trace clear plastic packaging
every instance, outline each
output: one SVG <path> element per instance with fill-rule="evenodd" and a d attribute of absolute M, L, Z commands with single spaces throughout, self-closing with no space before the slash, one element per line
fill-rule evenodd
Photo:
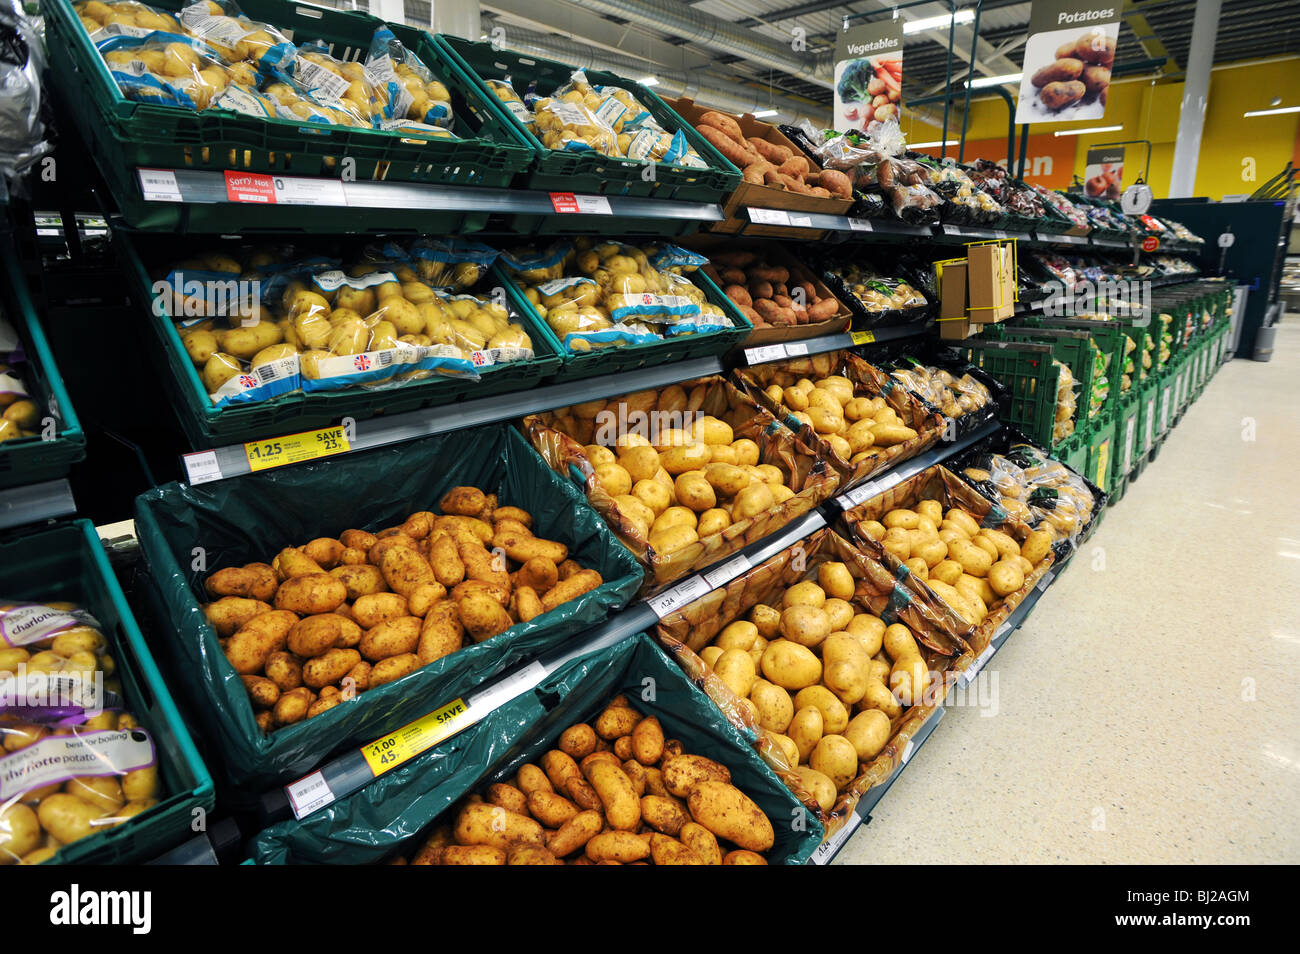
<path fill-rule="evenodd" d="M 124 706 L 115 660 L 99 622 L 89 613 L 69 603 L 0 602 L 0 743 L 0 863 L 40 864 L 53 856 L 61 846 L 121 824 L 157 805 L 160 790 L 154 741 Z"/>
<path fill-rule="evenodd" d="M 365 67 L 366 74 L 376 91 L 383 113 L 381 128 L 407 128 L 410 121 L 449 130 L 455 125 L 449 90 L 386 26 L 375 31 Z"/>

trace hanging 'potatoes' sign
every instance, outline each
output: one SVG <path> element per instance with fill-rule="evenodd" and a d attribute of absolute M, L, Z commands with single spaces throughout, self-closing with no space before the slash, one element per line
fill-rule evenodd
<path fill-rule="evenodd" d="M 1016 119 L 1017 124 L 1101 119 L 1104 115 L 1118 35 L 1122 6 L 1120 0 L 1090 3 L 1085 0 L 1034 0 L 1029 25 Z"/>

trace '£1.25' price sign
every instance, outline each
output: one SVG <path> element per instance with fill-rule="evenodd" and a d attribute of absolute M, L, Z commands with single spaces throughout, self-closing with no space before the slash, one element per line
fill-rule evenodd
<path fill-rule="evenodd" d="M 344 453 L 351 449 L 345 428 L 340 425 L 331 428 L 294 434 L 274 439 L 248 442 L 244 446 L 250 470 L 257 471 Z"/>

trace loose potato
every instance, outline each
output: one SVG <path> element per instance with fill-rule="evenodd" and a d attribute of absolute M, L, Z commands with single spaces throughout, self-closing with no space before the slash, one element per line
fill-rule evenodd
<path fill-rule="evenodd" d="M 509 629 L 513 623 L 509 615 L 501 604 L 485 596 L 468 596 L 459 600 L 457 606 L 461 622 L 466 630 L 477 642 L 481 642 Z"/>
<path fill-rule="evenodd" d="M 764 728 L 776 733 L 786 733 L 794 714 L 793 700 L 787 690 L 766 680 L 757 678 L 753 681 L 749 694 L 749 700 L 755 704 L 759 714 L 759 724 Z"/>
<path fill-rule="evenodd" d="M 377 593 L 365 595 L 356 599 L 351 608 L 353 617 L 359 626 L 367 630 L 384 622 L 409 615 L 407 600 L 397 593 Z"/>
<path fill-rule="evenodd" d="M 707 865 L 721 865 L 723 856 L 715 836 L 710 830 L 694 821 L 688 821 L 682 827 L 678 833 L 679 840 L 690 849 L 694 855 Z"/>
<path fill-rule="evenodd" d="M 241 568 L 225 568 L 214 573 L 204 582 L 209 595 L 215 597 L 234 596 L 268 602 L 274 597 L 279 583 L 273 568 L 267 564 L 249 564 Z"/>
<path fill-rule="evenodd" d="M 559 750 L 576 760 L 584 758 L 596 750 L 597 740 L 596 732 L 589 725 L 580 723 L 570 727 L 561 734 L 558 744 Z M 648 764 L 652 764 L 659 759 L 655 758 Z M 659 736 L 662 742 L 662 732 Z"/>
<path fill-rule="evenodd" d="M 374 664 L 371 669 L 370 676 L 370 687 L 374 688 L 383 684 L 394 681 L 412 672 L 421 665 L 419 658 L 416 654 L 410 653 L 386 658 Z"/>
<path fill-rule="evenodd" d="M 280 687 L 272 680 L 265 677 L 253 675 L 242 675 L 241 679 L 253 705 L 260 709 L 271 709 L 278 700 L 280 695 Z"/>
<path fill-rule="evenodd" d="M 833 781 L 823 773 L 809 766 L 801 765 L 794 769 L 794 773 L 803 787 L 814 799 L 820 808 L 825 812 L 830 812 L 836 803 L 837 790 Z"/>
<path fill-rule="evenodd" d="M 204 605 L 203 612 L 216 631 L 219 637 L 228 638 L 253 617 L 272 610 L 270 604 L 261 600 L 232 596 L 227 596 Z"/>
<path fill-rule="evenodd" d="M 461 621 L 458 607 L 455 602 L 445 601 L 436 605 L 430 609 L 424 618 L 416 651 L 420 664 L 425 665 L 458 650 L 462 647 L 465 630 Z"/>
<path fill-rule="evenodd" d="M 281 693 L 290 691 L 302 685 L 302 665 L 300 660 L 292 654 L 284 651 L 279 651 L 271 653 L 265 664 L 265 675 L 276 684 Z"/>
<path fill-rule="evenodd" d="M 992 565 L 988 572 L 988 584 L 994 593 L 999 597 L 1004 597 L 1021 588 L 1024 584 L 1024 574 L 1019 564 L 1013 559 L 1002 559 Z"/>
<path fill-rule="evenodd" d="M 813 706 L 820 710 L 823 718 L 823 734 L 837 734 L 843 732 L 849 720 L 848 709 L 834 693 L 823 685 L 811 685 L 797 692 L 794 701 L 796 713 L 809 706 Z"/>
<path fill-rule="evenodd" d="M 1020 548 L 1019 555 L 1025 558 L 1032 565 L 1036 565 L 1045 558 L 1052 544 L 1052 537 L 1050 531 L 1043 529 L 1032 531 Z"/>
<path fill-rule="evenodd" d="M 858 761 L 856 750 L 852 744 L 845 736 L 837 734 L 828 734 L 823 736 L 811 753 L 809 760 L 810 766 L 830 778 L 838 792 L 847 787 L 857 775 Z"/>
<path fill-rule="evenodd" d="M 483 803 L 464 805 L 457 818 L 452 834 L 458 845 L 489 845 L 503 850 L 516 843 L 540 846 L 544 844 L 542 827 L 537 821 L 522 814 L 517 814 L 499 806 Z"/>
<path fill-rule="evenodd" d="M 656 833 L 650 837 L 651 856 L 656 865 L 702 865 L 706 863 L 689 848 L 681 842 L 664 834 Z"/>
<path fill-rule="evenodd" d="M 344 645 L 351 640 L 344 637 L 353 630 L 359 630 L 357 624 L 336 613 L 330 612 L 322 612 L 296 622 L 287 633 L 287 645 L 289 650 L 299 657 L 308 658 L 318 656 L 333 648 Z"/>
<path fill-rule="evenodd" d="M 681 828 L 692 819 L 676 800 L 670 797 L 647 795 L 640 800 L 642 818 L 647 825 L 659 832 L 677 837 Z"/>
<path fill-rule="evenodd" d="M 471 865 L 475 866 L 486 865 L 506 865 L 508 856 L 504 849 L 488 845 L 448 845 L 441 850 L 440 864 L 452 866 Z"/>
<path fill-rule="evenodd" d="M 562 858 L 584 848 L 587 843 L 602 830 L 603 820 L 598 811 L 590 810 L 581 812 L 566 822 L 546 840 L 546 847 L 554 856 Z"/>
<path fill-rule="evenodd" d="M 617 830 L 597 834 L 585 843 L 585 855 L 596 863 L 611 861 L 622 863 L 632 863 L 648 857 L 650 853 L 649 841 L 633 834 L 629 831 Z"/>
<path fill-rule="evenodd" d="M 702 756 L 687 754 L 680 754 L 666 758 L 661 767 L 664 783 L 669 793 L 678 798 L 685 798 L 696 785 L 707 780 L 730 782 L 730 771 L 724 765 Z"/>
<path fill-rule="evenodd" d="M 878 755 L 889 741 L 891 725 L 889 717 L 878 709 L 868 709 L 858 713 L 850 722 L 844 733 L 844 737 L 852 744 L 859 762 L 866 762 Z"/>
<path fill-rule="evenodd" d="M 558 829 L 565 823 L 579 814 L 579 808 L 566 798 L 554 792 L 534 791 L 526 797 L 526 807 L 531 816 L 550 829 Z"/>
<path fill-rule="evenodd" d="M 824 733 L 824 720 L 820 709 L 813 705 L 809 705 L 797 710 L 787 728 L 787 733 L 796 746 L 799 762 L 806 762 L 812 751 Z"/>
<path fill-rule="evenodd" d="M 764 651 L 760 664 L 764 677 L 769 681 L 787 690 L 798 691 L 817 682 L 822 674 L 822 662 L 805 646 L 787 639 L 776 639 L 771 642 Z"/>
<path fill-rule="evenodd" d="M 713 664 L 714 671 L 737 697 L 743 699 L 748 697 L 757 675 L 755 662 L 746 650 L 736 649 L 729 649 L 724 651 L 717 661 Z"/>
<path fill-rule="evenodd" d="M 841 600 L 851 600 L 855 591 L 855 584 L 853 578 L 846 565 L 840 562 L 827 562 L 818 567 L 818 583 L 827 596 Z"/>
<path fill-rule="evenodd" d="M 349 597 L 348 589 L 342 581 L 326 573 L 320 573 L 296 577 L 283 582 L 275 593 L 274 604 L 277 609 L 290 611 L 305 616 L 332 612 Z"/>
<path fill-rule="evenodd" d="M 423 629 L 423 622 L 420 618 L 412 616 L 405 616 L 384 621 L 365 631 L 360 641 L 360 656 L 373 663 L 394 656 L 414 653 L 418 647 Z"/>
<path fill-rule="evenodd" d="M 829 616 L 824 610 L 812 605 L 796 604 L 788 605 L 781 615 L 780 632 L 786 639 L 805 647 L 815 648 L 831 633 L 831 626 Z M 788 596 L 793 591 L 786 591 Z"/>
<path fill-rule="evenodd" d="M 381 559 L 380 568 L 387 586 L 394 592 L 404 597 L 409 596 L 417 587 L 437 582 L 436 576 L 432 567 L 418 551 L 403 547 L 396 547 L 386 551 Z"/>
<path fill-rule="evenodd" d="M 612 740 L 631 734 L 642 719 L 641 715 L 635 710 L 627 706 L 620 706 L 610 705 L 599 714 L 593 724 L 597 735 L 607 740 Z"/>
<path fill-rule="evenodd" d="M 601 800 L 607 822 L 612 828 L 629 832 L 635 829 L 641 819 L 639 799 L 628 776 L 619 765 L 602 760 L 589 763 L 583 768 L 588 781 Z"/>
<path fill-rule="evenodd" d="M 783 597 L 783 606 L 788 607 L 801 605 L 819 608 L 825 604 L 826 594 L 822 588 L 812 581 L 801 581 L 788 588 Z"/>
<path fill-rule="evenodd" d="M 677 501 L 695 513 L 702 513 L 717 506 L 717 498 L 714 488 L 703 475 L 687 471 L 676 478 L 674 489 Z"/>
<path fill-rule="evenodd" d="M 695 785 L 687 796 L 690 813 L 693 819 L 715 835 L 733 843 L 743 849 L 756 852 L 768 851 L 773 845 L 775 840 L 772 823 L 752 800 L 729 782 L 706 780 Z"/>

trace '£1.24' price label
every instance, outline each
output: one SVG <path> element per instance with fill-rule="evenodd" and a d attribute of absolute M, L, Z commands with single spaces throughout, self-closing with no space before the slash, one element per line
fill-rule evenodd
<path fill-rule="evenodd" d="M 249 442 L 244 445 L 250 470 L 255 471 L 302 462 L 346 452 L 351 448 L 345 428 L 341 425 L 321 430 L 304 432 L 274 439 Z"/>

